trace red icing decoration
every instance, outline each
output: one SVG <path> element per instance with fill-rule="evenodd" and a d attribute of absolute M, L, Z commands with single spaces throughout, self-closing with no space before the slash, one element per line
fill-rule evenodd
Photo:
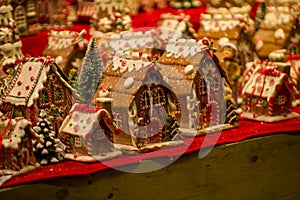
<path fill-rule="evenodd" d="M 21 91 L 18 91 L 17 95 L 20 96 L 22 94 Z"/>
<path fill-rule="evenodd" d="M 103 109 L 100 113 L 100 117 L 102 118 L 106 117 L 106 113 Z"/>
<path fill-rule="evenodd" d="M 19 86 L 23 84 L 21 83 L 23 82 L 19 81 L 17 83 Z"/>
<path fill-rule="evenodd" d="M 107 123 L 110 125 L 112 125 L 114 120 L 113 121 L 113 117 L 112 119 L 111 117 L 107 119 Z"/>
<path fill-rule="evenodd" d="M 30 71 L 32 71 L 33 67 L 31 66 L 29 66 L 28 69 Z"/>
<path fill-rule="evenodd" d="M 34 77 L 32 75 L 30 78 L 31 81 L 34 81 Z"/>
<path fill-rule="evenodd" d="M 120 127 L 119 129 L 118 127 L 115 131 L 116 136 L 117 135 L 120 135 L 121 131 Z"/>
<path fill-rule="evenodd" d="M 27 90 L 31 89 L 30 88 L 28 85 L 24 88 Z"/>

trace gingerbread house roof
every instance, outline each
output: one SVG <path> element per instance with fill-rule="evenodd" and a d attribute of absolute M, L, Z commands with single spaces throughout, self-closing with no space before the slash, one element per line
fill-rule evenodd
<path fill-rule="evenodd" d="M 74 104 L 70 111 L 69 115 L 67 116 L 62 125 L 59 131 L 60 132 L 64 132 L 73 135 L 79 136 L 85 139 L 87 135 L 91 135 L 97 128 L 101 128 L 99 123 L 100 119 L 103 119 L 105 123 L 112 132 L 117 131 L 119 131 L 118 127 L 113 123 L 113 120 L 107 110 L 100 108 L 102 107 L 96 106 L 92 106 L 84 104 Z"/>
<path fill-rule="evenodd" d="M 49 57 L 41 57 L 37 58 L 31 57 L 25 57 L 17 64 L 15 72 L 8 84 L 8 88 L 4 93 L 2 100 L 3 103 L 10 103 L 17 106 L 25 106 L 29 107 L 33 105 L 34 100 L 36 100 L 39 96 L 39 91 L 44 87 L 44 83 L 47 81 L 50 69 L 56 76 L 71 93 L 76 94 L 75 90 L 67 83 L 67 79 L 61 71 L 55 64 L 53 60 Z"/>
<path fill-rule="evenodd" d="M 255 70 L 252 75 L 248 82 L 246 83 L 244 88 L 243 91 L 244 94 L 255 97 L 260 97 L 265 98 L 269 101 L 274 98 L 281 89 L 284 84 L 293 98 L 295 95 L 295 93 L 293 85 L 290 81 L 287 74 L 281 72 L 276 69 L 277 68 L 271 67 L 260 67 L 256 69 Z"/>
<path fill-rule="evenodd" d="M 198 36 L 192 25 L 189 21 L 190 19 L 190 15 L 187 15 L 180 11 L 178 15 L 175 15 L 171 13 L 165 13 L 160 16 L 160 20 L 158 23 L 158 27 L 170 29 L 181 33 L 184 34 L 183 37 L 189 36 L 187 37 L 197 38 Z"/>

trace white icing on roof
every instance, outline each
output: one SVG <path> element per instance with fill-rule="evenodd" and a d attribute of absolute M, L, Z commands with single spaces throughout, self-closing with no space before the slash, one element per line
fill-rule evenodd
<path fill-rule="evenodd" d="M 47 65 L 41 62 L 27 62 L 23 64 L 21 62 L 17 68 L 17 72 L 12 80 L 4 97 L 4 101 L 8 102 L 14 105 L 19 105 L 26 106 L 30 107 L 33 103 L 34 100 L 38 98 L 39 92 L 43 87 L 43 83 L 47 80 L 47 74 L 50 69 L 50 64 Z"/>

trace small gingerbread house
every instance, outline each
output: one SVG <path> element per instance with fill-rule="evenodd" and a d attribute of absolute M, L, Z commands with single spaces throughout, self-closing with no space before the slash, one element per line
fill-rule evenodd
<path fill-rule="evenodd" d="M 17 0 L 12 0 L 11 3 L 13 10 L 13 16 L 17 27 L 20 32 L 20 36 L 35 34 L 36 34 L 40 31 L 40 27 L 38 21 L 38 16 L 36 4 L 37 0 L 21 0 L 23 1 Z"/>
<path fill-rule="evenodd" d="M 288 60 L 291 64 L 291 68 L 290 75 L 291 79 L 296 87 L 297 91 L 300 92 L 300 54 L 297 54 L 293 55 L 289 55 L 287 56 Z M 300 100 L 298 99 L 297 99 L 293 102 L 295 106 L 296 105 L 300 104 Z"/>
<path fill-rule="evenodd" d="M 35 132 L 31 127 L 31 123 L 26 119 L 22 117 L 12 118 L 8 116 L 4 115 L 0 112 L 0 172 L 0 176 L 9 174 L 13 175 L 17 175 L 34 169 L 39 166 L 37 162 L 33 151 L 33 147 L 32 140 L 36 140 L 43 141 Z"/>
<path fill-rule="evenodd" d="M 97 9 L 95 14 L 92 16 L 91 21 L 91 25 L 90 34 L 94 38 L 98 40 L 105 38 L 106 35 L 109 35 L 113 33 L 119 33 L 123 31 L 130 30 L 131 28 L 131 18 L 127 11 L 129 11 L 125 0 L 111 0 L 109 1 L 95 0 L 95 5 Z"/>
<path fill-rule="evenodd" d="M 180 11 L 178 15 L 175 15 L 171 13 L 165 13 L 160 16 L 160 20 L 158 23 L 158 27 L 163 28 L 170 29 L 175 31 L 181 33 L 184 38 L 197 38 L 197 34 L 193 28 L 193 25 L 189 22 L 190 18 L 190 15 L 187 15 Z"/>
<path fill-rule="evenodd" d="M 246 111 L 242 113 L 242 117 L 258 121 L 273 122 L 277 121 L 290 119 L 298 116 L 298 114 L 291 111 L 292 101 L 296 96 L 293 84 L 290 80 L 288 74 L 281 72 L 271 65 L 267 66 L 261 66 L 256 68 L 252 74 L 249 80 L 245 85 L 243 92 L 247 99 L 247 106 Z"/>
<path fill-rule="evenodd" d="M 97 106 L 93 106 L 86 104 L 75 104 L 61 126 L 58 136 L 61 140 L 66 146 L 66 158 L 79 161 L 88 162 L 92 162 L 112 158 L 121 155 L 121 151 L 115 149 L 113 144 L 110 139 L 112 135 L 111 132 L 118 134 L 122 131 L 115 124 L 113 119 L 110 115 L 108 111 Z"/>
<path fill-rule="evenodd" d="M 51 58 L 47 57 L 42 57 L 36 58 L 28 56 L 24 56 L 23 60 L 19 60 L 15 68 L 15 72 L 11 77 L 7 77 L 7 85 L 1 85 L 2 94 L 0 101 L 0 110 L 10 117 L 23 116 L 35 125 L 37 118 L 39 109 L 45 109 L 52 120 L 52 126 L 56 133 L 63 120 L 68 113 L 73 103 L 73 95 L 77 95 L 74 89 L 67 83 L 67 79 Z"/>
<path fill-rule="evenodd" d="M 264 19 L 261 23 L 259 28 L 255 34 L 252 40 L 255 46 L 256 52 L 260 59 L 266 59 L 271 52 L 272 51 L 280 49 L 287 49 L 289 54 L 295 54 L 299 53 L 300 44 L 299 39 L 299 33 L 300 29 L 299 22 L 299 15 L 298 17 L 299 9 L 294 11 L 292 6 L 268 6 Z"/>
<path fill-rule="evenodd" d="M 16 23 L 13 18 L 12 7 L 9 2 L 3 1 L 1 1 L 0 4 L 1 8 L 0 17 L 0 66 L 8 65 L 12 65 L 16 59 L 18 59 L 22 57 L 22 50 L 21 52 L 22 43 L 19 37 L 19 31 Z"/>
<path fill-rule="evenodd" d="M 70 72 L 72 69 L 78 70 L 81 64 L 83 58 L 87 49 L 87 41 L 83 38 L 86 31 L 84 28 L 81 32 L 71 31 L 63 30 L 65 31 L 51 31 L 48 36 L 48 43 L 43 52 L 43 56 L 50 56 L 55 58 L 56 63 L 68 77 Z"/>
<path fill-rule="evenodd" d="M 246 63 L 252 61 L 254 56 L 254 48 L 251 39 L 253 32 L 254 23 L 249 14 L 251 10 L 251 7 L 248 3 L 240 7 L 232 7 L 228 8 L 222 7 L 207 7 L 206 13 L 200 14 L 200 27 L 198 31 L 198 38 L 208 37 L 213 39 L 215 42 L 214 46 L 217 50 L 215 53 L 219 59 L 223 59 L 222 49 L 224 41 L 225 40 L 232 43 L 237 47 L 238 55 L 240 59 L 242 65 L 242 69 L 244 68 Z"/>

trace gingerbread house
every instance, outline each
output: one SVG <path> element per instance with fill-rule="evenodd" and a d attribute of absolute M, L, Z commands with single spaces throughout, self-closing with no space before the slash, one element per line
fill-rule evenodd
<path fill-rule="evenodd" d="M 74 104 L 68 115 L 65 119 L 60 129 L 58 137 L 66 146 L 66 158 L 79 161 L 88 162 L 93 162 L 111 158 L 122 155 L 121 151 L 115 149 L 114 146 L 109 137 L 112 135 L 111 132 L 118 134 L 122 131 L 116 126 L 113 120 L 108 111 L 99 107 L 86 104 Z"/>
<path fill-rule="evenodd" d="M 95 0 L 94 2 L 97 9 L 96 13 L 92 16 L 91 21 L 91 25 L 90 34 L 94 38 L 98 40 L 102 39 L 100 38 L 105 38 L 106 35 L 109 35 L 113 33 L 117 33 L 131 29 L 131 18 L 127 11 L 129 11 L 125 0 L 113 0 L 107 1 Z"/>
<path fill-rule="evenodd" d="M 81 22 L 89 22 L 90 19 L 95 12 L 96 14 L 96 6 L 94 4 L 95 2 L 91 0 L 90 1 L 86 0 L 84 1 L 82 1 L 78 2 L 78 7 L 77 12 L 78 20 Z"/>
<path fill-rule="evenodd" d="M 22 50 L 21 52 L 22 43 L 19 37 L 19 33 L 18 28 L 13 18 L 12 7 L 8 1 L 3 1 L 1 2 L 0 3 L 1 8 L 0 17 L 0 65 L 2 66 L 6 65 L 10 65 L 14 63 L 15 59 L 18 59 L 22 57 Z"/>
<path fill-rule="evenodd" d="M 300 92 L 300 54 L 296 54 L 294 55 L 288 55 L 287 57 L 289 62 L 291 63 L 291 67 L 290 76 L 292 80 L 294 85 L 295 85 L 298 92 Z M 297 105 L 300 104 L 300 100 L 298 99 L 296 99 L 293 103 L 293 105 Z"/>
<path fill-rule="evenodd" d="M 210 132 L 233 127 L 236 125 L 233 120 L 231 124 L 222 118 L 226 112 L 226 101 L 231 99 L 230 90 L 225 82 L 225 75 L 219 70 L 222 70 L 218 64 L 217 59 L 212 53 L 207 40 L 202 40 L 197 44 L 195 40 L 176 39 L 168 41 L 166 51 L 162 56 L 152 56 L 146 53 L 139 51 L 126 54 L 116 59 L 106 68 L 104 77 L 99 86 L 98 92 L 96 94 L 96 101 L 101 102 L 103 98 L 112 98 L 112 113 L 119 118 L 117 121 L 122 124 L 124 132 L 132 136 L 135 145 L 143 145 L 144 140 L 139 140 L 142 136 L 135 133 L 144 133 L 148 141 L 154 143 L 165 142 L 175 137 L 178 128 L 184 134 L 188 136 L 196 136 Z M 116 143 L 123 143 L 121 136 L 116 136 Z M 156 124 L 157 129 L 152 128 L 152 124 Z M 160 133 L 155 135 L 150 131 Z M 137 143 L 134 137 L 138 138 Z"/>
<path fill-rule="evenodd" d="M 114 134 L 112 138 L 114 143 L 118 144 L 118 147 L 131 151 L 140 151 L 144 152 L 154 150 L 166 146 L 182 144 L 179 134 L 178 127 L 178 121 L 174 114 L 175 105 L 177 100 L 176 96 L 172 93 L 170 85 L 165 82 L 157 64 L 147 59 L 155 59 L 146 53 L 136 52 L 130 57 L 116 59 L 106 68 L 104 77 L 99 86 L 99 90 L 96 94 L 96 103 L 106 107 L 111 111 L 117 126 L 121 128 L 122 132 L 118 135 Z"/>
<path fill-rule="evenodd" d="M 216 47 L 217 51 L 215 53 L 219 59 L 223 60 L 222 49 L 224 42 L 228 42 L 232 43 L 237 47 L 238 53 L 242 66 L 242 71 L 246 63 L 252 61 L 254 56 L 254 48 L 251 39 L 254 33 L 254 23 L 249 14 L 251 10 L 251 6 L 246 3 L 239 7 L 233 6 L 228 8 L 226 7 L 218 7 L 208 6 L 206 12 L 200 15 L 200 27 L 198 31 L 198 37 L 200 38 L 207 37 L 212 38 L 215 42 L 214 46 Z"/>
<path fill-rule="evenodd" d="M 289 80 L 289 75 L 280 71 L 276 67 L 267 64 L 266 66 L 258 66 L 253 72 L 249 80 L 245 85 L 243 89 L 243 94 L 246 95 L 247 102 L 247 106 L 245 111 L 242 115 L 242 117 L 249 119 L 260 121 L 270 122 L 274 122 L 293 118 L 298 117 L 298 114 L 291 111 L 292 104 L 292 100 L 296 97 L 296 95 L 293 83 Z"/>
<path fill-rule="evenodd" d="M 42 57 L 36 58 L 28 56 L 24 56 L 24 58 L 18 62 L 15 68 L 15 73 L 11 76 L 9 76 L 2 80 L 5 85 L 1 84 L 1 88 L 0 110 L 5 114 L 11 117 L 23 116 L 30 121 L 35 126 L 39 110 L 40 109 L 45 109 L 51 119 L 54 131 L 57 132 L 63 120 L 68 113 L 73 103 L 73 96 L 77 94 L 73 88 L 68 84 L 65 76 L 51 58 L 47 57 Z"/>
<path fill-rule="evenodd" d="M 180 33 L 186 38 L 188 37 L 191 38 L 197 38 L 197 34 L 193 28 L 193 25 L 189 22 L 190 18 L 190 15 L 187 15 L 180 11 L 178 15 L 175 15 L 171 13 L 167 13 L 163 14 L 160 16 L 160 20 L 158 23 L 158 27 L 163 28 L 170 29 Z"/>
<path fill-rule="evenodd" d="M 260 59 L 266 59 L 271 52 L 272 51 L 280 49 L 287 49 L 289 53 L 287 54 L 295 54 L 299 53 L 299 34 L 300 30 L 299 21 L 299 8 L 295 9 L 293 6 L 289 6 L 283 5 L 277 6 L 276 4 L 268 6 L 264 18 L 261 23 L 259 28 L 256 32 L 252 40 L 255 46 L 256 53 Z"/>
<path fill-rule="evenodd" d="M 31 122 L 26 119 L 22 117 L 11 118 L 11 117 L 4 115 L 0 112 L 0 172 L 0 176 L 9 174 L 16 175 L 27 172 L 34 169 L 40 165 L 37 162 L 34 154 L 32 141 L 36 140 L 43 141 L 34 131 L 31 126 Z"/>
<path fill-rule="evenodd" d="M 87 42 L 84 38 L 84 34 L 87 32 L 84 28 L 81 32 L 71 31 L 63 30 L 65 31 L 56 31 L 52 30 L 48 36 L 48 43 L 43 52 L 43 56 L 50 56 L 54 58 L 56 63 L 69 78 L 70 71 L 73 69 L 78 70 L 82 62 L 84 56 L 87 49 Z"/>
<path fill-rule="evenodd" d="M 27 35 L 36 34 L 39 32 L 40 28 L 38 21 L 38 16 L 36 4 L 37 0 L 21 0 L 23 1 L 17 0 L 12 0 L 11 3 L 13 9 L 12 13 L 17 27 L 20 32 L 20 36 Z"/>

